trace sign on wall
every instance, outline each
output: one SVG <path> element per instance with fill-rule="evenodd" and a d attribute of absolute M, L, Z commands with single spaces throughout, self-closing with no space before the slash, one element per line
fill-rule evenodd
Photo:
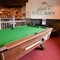
<path fill-rule="evenodd" d="M 32 11 L 32 15 L 54 15 L 55 13 L 55 12 L 52 8 L 55 6 L 51 5 L 47 5 L 45 6 L 40 6 L 39 9 L 38 7 L 36 11 Z"/>
<path fill-rule="evenodd" d="M 42 19 L 42 25 L 46 25 L 46 19 Z"/>

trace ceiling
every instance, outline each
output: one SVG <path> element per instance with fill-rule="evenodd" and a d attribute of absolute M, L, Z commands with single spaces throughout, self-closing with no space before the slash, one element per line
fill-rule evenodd
<path fill-rule="evenodd" d="M 0 0 L 0 4 L 1 6 L 10 7 L 21 7 L 27 4 L 25 3 L 29 1 L 27 0 Z"/>

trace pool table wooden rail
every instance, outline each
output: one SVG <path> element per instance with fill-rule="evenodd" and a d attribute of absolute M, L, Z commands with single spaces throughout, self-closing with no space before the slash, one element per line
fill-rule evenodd
<path fill-rule="evenodd" d="M 32 35 L 25 38 L 19 40 L 6 45 L 5 44 L 6 50 L 7 51 L 3 50 L 5 51 L 0 51 L 0 60 L 17 60 L 32 50 L 38 46 L 39 46 L 40 44 L 43 49 L 47 48 L 45 46 L 45 41 L 48 40 L 48 39 L 50 36 L 52 29 L 53 28 L 48 28 L 48 29 L 39 33 L 35 34 Z M 43 42 L 42 39 L 42 38 L 44 38 Z M 45 38 L 46 37 L 48 38 Z"/>

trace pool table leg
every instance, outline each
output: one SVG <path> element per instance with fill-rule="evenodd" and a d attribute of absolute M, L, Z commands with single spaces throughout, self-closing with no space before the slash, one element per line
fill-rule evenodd
<path fill-rule="evenodd" d="M 0 54 L 0 60 L 5 60 L 3 52 L 1 53 Z"/>
<path fill-rule="evenodd" d="M 40 44 L 42 50 L 45 50 L 46 49 L 46 45 L 44 41 L 42 44 Z"/>

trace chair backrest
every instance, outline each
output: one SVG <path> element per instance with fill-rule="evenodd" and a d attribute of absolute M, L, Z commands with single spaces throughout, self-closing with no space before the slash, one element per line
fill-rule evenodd
<path fill-rule="evenodd" d="M 53 25 L 53 29 L 56 29 L 58 25 L 58 23 L 56 23 Z"/>
<path fill-rule="evenodd" d="M 57 29 L 57 31 L 60 31 L 60 24 L 59 22 Z"/>
<path fill-rule="evenodd" d="M 53 30 L 56 31 L 60 31 L 60 23 L 55 23 L 53 26 Z"/>

